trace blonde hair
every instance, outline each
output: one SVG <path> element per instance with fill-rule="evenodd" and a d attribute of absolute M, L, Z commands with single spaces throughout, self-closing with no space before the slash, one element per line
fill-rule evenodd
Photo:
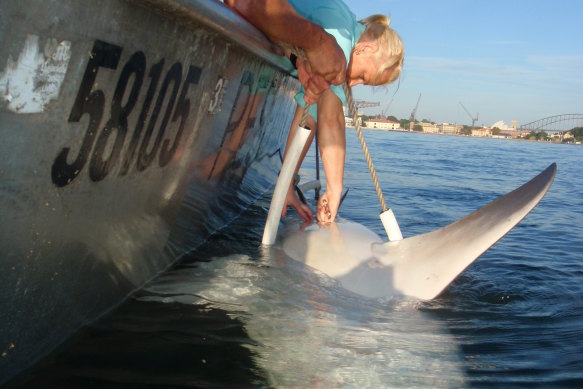
<path fill-rule="evenodd" d="M 376 78 L 380 77 L 386 69 L 394 68 L 388 79 L 387 84 L 394 82 L 400 76 L 404 58 L 404 46 L 400 37 L 397 32 L 389 27 L 391 19 L 384 15 L 372 15 L 360 21 L 366 28 L 361 38 L 376 42 L 379 48 L 375 55 L 376 58 L 380 63 L 379 69 Z"/>

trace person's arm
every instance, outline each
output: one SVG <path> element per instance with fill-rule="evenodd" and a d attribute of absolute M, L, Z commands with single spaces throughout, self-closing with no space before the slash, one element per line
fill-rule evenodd
<path fill-rule="evenodd" d="M 340 200 L 343 188 L 343 177 L 345 158 L 346 141 L 345 140 L 345 126 L 341 100 L 329 89 L 322 94 L 318 104 L 318 121 L 317 126 L 322 162 L 326 177 L 326 191 L 319 199 L 316 217 L 318 221 L 326 223 L 334 221 L 340 205 Z"/>
<path fill-rule="evenodd" d="M 317 129 L 319 136 L 319 146 L 323 165 L 326 177 L 326 191 L 319 199 L 316 217 L 319 222 L 325 223 L 334 222 L 340 204 L 340 200 L 343 188 L 343 177 L 345 158 L 345 125 L 341 102 L 337 95 L 328 88 L 319 100 Z M 291 184 L 290 184 L 281 216 L 286 216 L 288 206 L 294 207 L 300 216 L 308 223 L 313 217 L 311 210 L 299 200 Z M 303 113 L 303 109 L 298 106 L 291 127 L 286 146 L 285 159 L 289 145 Z M 297 173 L 306 154 L 314 134 L 313 130 L 294 172 Z M 314 128 L 315 123 L 312 117 L 308 116 L 308 127 Z"/>
<path fill-rule="evenodd" d="M 314 74 L 323 77 L 328 83 L 339 85 L 345 80 L 346 59 L 341 49 L 332 35 L 328 34 L 324 29 L 299 15 L 286 0 L 225 0 L 225 4 L 237 12 L 265 34 L 273 41 L 283 43 L 297 47 L 303 50 L 310 65 L 311 70 Z"/>
<path fill-rule="evenodd" d="M 288 205 L 294 208 L 306 223 L 310 223 L 313 222 L 313 215 L 311 210 L 306 204 L 302 203 L 296 193 L 292 182 L 289 186 L 282 212 L 282 217 L 286 217 Z M 303 109 L 299 106 L 297 106 L 296 112 L 292 121 L 286 144 L 284 155 L 284 161 L 285 159 L 290 145 L 303 115 Z M 316 131 L 314 129 L 309 136 L 294 171 L 294 174 L 298 174 L 301 164 L 307 153 Z M 315 128 L 315 123 L 312 117 L 308 116 L 306 124 L 308 128 Z"/>

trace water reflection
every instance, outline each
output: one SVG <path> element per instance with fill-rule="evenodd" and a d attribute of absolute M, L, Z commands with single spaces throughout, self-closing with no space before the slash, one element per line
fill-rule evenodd
<path fill-rule="evenodd" d="M 245 331 L 252 340 L 244 343 L 253 353 L 253 359 L 273 387 L 316 387 L 459 386 L 464 382 L 462 364 L 455 340 L 427 313 L 416 309 L 414 301 L 389 299 L 385 301 L 366 299 L 340 288 L 336 281 L 316 273 L 287 257 L 279 249 L 271 249 L 260 259 L 238 254 L 212 258 L 209 262 L 183 266 L 166 274 L 145 289 L 138 301 L 193 306 L 205 306 L 220 310 L 244 324 Z"/>

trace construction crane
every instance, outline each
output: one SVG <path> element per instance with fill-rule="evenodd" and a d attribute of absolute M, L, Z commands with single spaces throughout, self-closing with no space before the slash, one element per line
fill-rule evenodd
<path fill-rule="evenodd" d="M 390 107 L 393 101 L 393 99 L 391 99 L 387 106 L 386 106 L 384 110 L 382 110 L 381 115 L 381 119 L 385 119 L 387 118 L 387 114 Z"/>
<path fill-rule="evenodd" d="M 420 94 L 415 107 L 411 113 L 410 118 L 409 129 L 411 132 L 414 128 L 415 119 L 416 115 L 416 112 L 418 108 L 421 96 L 421 92 Z"/>
<path fill-rule="evenodd" d="M 360 116 L 360 108 L 376 107 L 381 105 L 379 102 L 374 102 L 362 100 L 355 100 L 357 99 L 353 100 L 357 113 L 358 116 Z M 347 125 L 352 125 L 352 117 L 349 117 L 345 120 L 347 120 Z M 349 111 L 348 107 L 343 107 L 344 111 L 344 115 L 346 116 Z"/>
<path fill-rule="evenodd" d="M 380 106 L 380 102 L 373 102 L 361 100 L 354 100 L 355 107 L 357 110 L 361 108 L 376 107 Z"/>
<path fill-rule="evenodd" d="M 353 102 L 358 114 L 360 113 L 360 109 L 362 108 L 377 107 L 381 105 L 378 101 L 376 102 L 367 101 L 363 100 L 358 100 L 354 99 Z M 350 111 L 349 110 L 345 108 L 344 111 L 346 116 L 346 113 Z"/>
<path fill-rule="evenodd" d="M 474 118 L 465 106 L 460 102 L 459 103 L 465 111 L 469 116 L 472 121 L 472 128 L 476 127 L 475 126 L 475 122 L 479 121 L 478 120 L 478 114 L 477 112 L 475 118 Z"/>

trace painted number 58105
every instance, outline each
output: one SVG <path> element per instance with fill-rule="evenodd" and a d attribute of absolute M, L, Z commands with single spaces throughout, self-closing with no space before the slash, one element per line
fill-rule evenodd
<path fill-rule="evenodd" d="M 72 162 L 68 162 L 71 147 L 65 147 L 59 152 L 52 166 L 52 181 L 58 187 L 66 186 L 78 176 L 89 162 L 89 176 L 92 181 L 102 181 L 113 169 L 116 164 L 121 163 L 119 174 L 125 176 L 133 165 L 139 172 L 147 169 L 157 157 L 159 166 L 164 168 L 175 155 L 184 132 L 185 125 L 190 113 L 190 100 L 187 96 L 191 86 L 197 84 L 200 77 L 201 68 L 190 65 L 183 80 L 183 65 L 177 61 L 169 67 L 159 88 L 163 73 L 165 58 L 151 66 L 147 76 L 150 80 L 138 119 L 130 133 L 128 118 L 135 108 L 146 76 L 146 58 L 143 52 L 137 51 L 128 59 L 120 74 L 114 93 L 107 110 L 104 91 L 94 88 L 96 78 L 100 68 L 117 69 L 122 51 L 120 46 L 97 40 L 94 44 L 83 78 L 69 116 L 68 122 L 79 122 L 83 116 L 88 115 L 89 122 L 79 152 Z M 165 137 L 168 123 L 177 123 L 178 127 L 172 140 Z M 106 114 L 105 125 L 101 125 Z M 160 120 L 160 114 L 163 110 L 163 115 Z"/>

